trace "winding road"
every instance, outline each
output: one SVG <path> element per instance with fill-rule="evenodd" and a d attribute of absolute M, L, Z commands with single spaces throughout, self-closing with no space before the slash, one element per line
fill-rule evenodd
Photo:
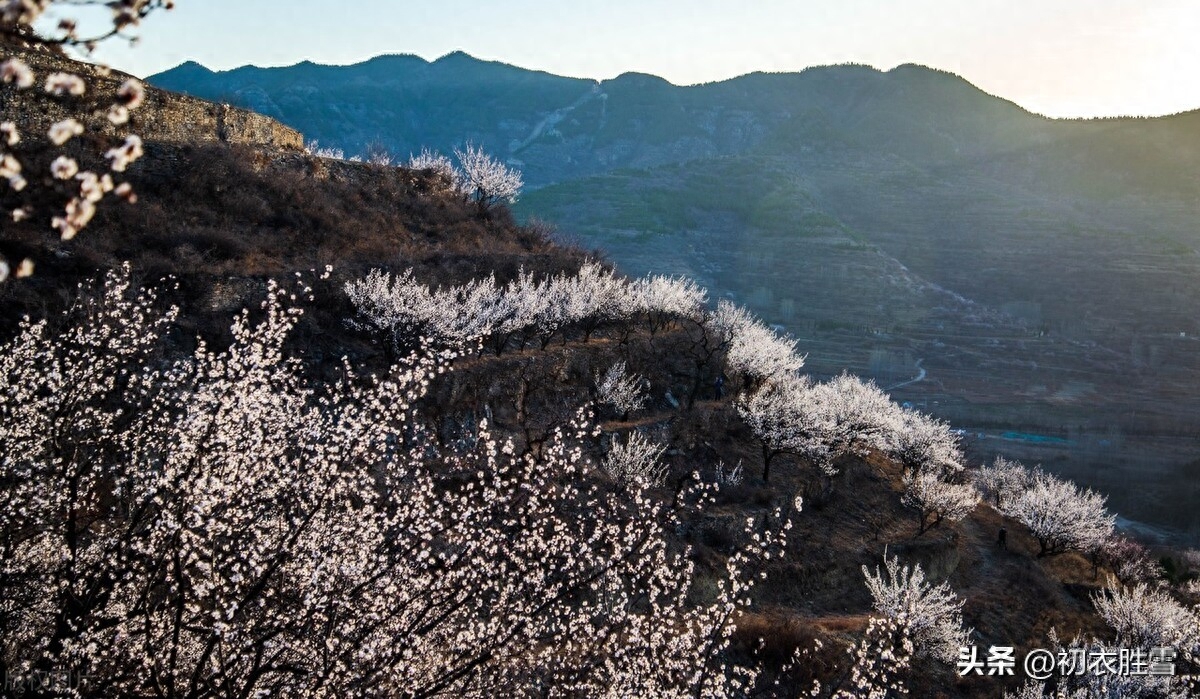
<path fill-rule="evenodd" d="M 882 390 L 889 392 L 893 390 L 915 384 L 925 379 L 927 375 L 927 371 L 921 366 L 923 362 L 923 358 L 917 360 L 915 365 L 918 370 L 918 374 L 913 378 L 887 387 Z"/>

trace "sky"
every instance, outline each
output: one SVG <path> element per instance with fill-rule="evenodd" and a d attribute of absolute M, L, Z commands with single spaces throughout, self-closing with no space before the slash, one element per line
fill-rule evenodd
<path fill-rule="evenodd" d="M 1200 108 L 1200 0 L 532 0 L 496 2 L 376 0 L 177 0 L 175 10 L 151 17 L 142 28 L 138 46 L 109 42 L 98 52 L 98 59 L 142 77 L 192 59 L 218 71 L 243 65 L 280 66 L 307 60 L 329 64 L 352 64 L 385 53 L 411 53 L 431 60 L 453 51 L 568 76 L 607 79 L 631 70 L 659 75 L 677 84 L 707 83 L 755 71 L 797 71 L 809 66 L 853 62 L 888 69 L 903 63 L 917 63 L 957 73 L 986 91 L 1048 116 L 1159 115 Z"/>

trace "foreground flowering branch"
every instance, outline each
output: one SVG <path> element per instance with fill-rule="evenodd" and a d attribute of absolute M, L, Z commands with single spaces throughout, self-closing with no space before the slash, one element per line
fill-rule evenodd
<path fill-rule="evenodd" d="M 84 169 L 72 154 L 63 149 L 86 133 L 85 122 L 94 111 L 110 129 L 124 128 L 130 123 L 132 113 L 145 101 L 145 91 L 140 82 L 131 78 L 119 83 L 109 99 L 95 97 L 99 83 L 80 74 L 48 68 L 39 76 L 23 55 L 0 56 L 0 81 L 8 91 L 31 93 L 29 99 L 6 101 L 26 110 L 39 109 L 28 104 L 39 99 L 66 108 L 68 116 L 51 124 L 45 133 L 23 133 L 19 125 L 28 114 L 7 113 L 0 115 L 0 177 L 6 184 L 3 198 L 6 215 L 16 224 L 34 216 L 39 193 L 48 188 L 31 168 L 49 150 L 52 191 L 66 199 L 60 211 L 50 219 L 50 225 L 64 241 L 71 240 L 93 220 L 99 203 L 110 194 L 131 203 L 137 199 L 130 185 L 114 181 L 114 173 L 122 173 L 143 154 L 142 140 L 135 134 L 125 134 L 96 154 L 107 162 L 107 173 Z M 50 46 L 76 47 L 89 52 L 101 41 L 123 35 L 153 11 L 172 8 L 171 0 L 121 0 L 101 3 L 88 0 L 7 0 L 0 3 L 0 32 L 10 45 L 29 47 L 25 54 L 42 56 L 32 49 Z M 81 36 L 76 20 L 64 17 L 51 32 L 36 32 L 31 26 L 53 9 L 104 5 L 112 11 L 111 24 L 90 36 Z M 16 267 L 17 276 L 27 276 L 33 272 L 33 261 L 27 258 Z M 8 279 L 13 270 L 7 261 L 0 257 L 0 283 Z M 89 69 L 95 77 L 108 77 L 107 68 Z"/>
<path fill-rule="evenodd" d="M 694 571 L 686 552 L 667 546 L 679 514 L 640 489 L 615 485 L 581 445 L 595 434 L 583 414 L 560 428 L 539 456 L 516 456 L 513 446 L 481 424 L 475 450 L 436 459 L 413 425 L 415 401 L 458 354 L 450 347 L 408 355 L 383 379 L 348 377 L 331 384 L 311 384 L 283 346 L 301 313 L 275 285 L 260 309 L 237 317 L 227 351 L 201 345 L 187 358 L 171 360 L 164 341 L 177 316 L 151 293 L 132 288 L 127 272 L 114 274 L 58 321 L 26 322 L 0 353 L 0 611 L 0 669 L 14 676 L 48 669 L 90 678 L 81 695 L 492 696 L 535 692 L 547 696 L 741 696 L 757 674 L 723 661 L 735 618 L 749 600 L 748 561 L 783 547 L 790 524 L 778 511 L 765 532 L 758 522 L 747 549 L 731 557 L 717 593 L 698 605 L 689 601 Z M 699 507 L 712 496 L 696 477 L 678 506 Z"/>

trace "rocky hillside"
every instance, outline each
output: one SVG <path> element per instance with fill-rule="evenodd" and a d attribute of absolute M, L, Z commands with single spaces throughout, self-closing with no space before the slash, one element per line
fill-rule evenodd
<path fill-rule="evenodd" d="M 731 307 L 712 303 L 679 280 L 648 279 L 643 286 L 588 260 L 594 256 L 551 239 L 546 228 L 517 225 L 505 208 L 482 212 L 428 172 L 323 159 L 266 144 L 182 143 L 164 138 L 130 169 L 130 178 L 141 196 L 138 205 L 104 207 L 92 226 L 72 241 L 49 243 L 32 222 L 4 228 L 4 244 L 40 260 L 35 276 L 3 286 L 3 336 L 14 337 L 19 316 L 51 317 L 50 332 L 69 326 L 56 319 L 58 310 L 87 314 L 90 303 L 77 304 L 78 284 L 128 263 L 133 285 L 160 289 L 159 305 L 178 304 L 180 310 L 142 361 L 156 372 L 170 360 L 192 357 L 171 372 L 151 373 L 147 396 L 155 397 L 156 381 L 171 381 L 226 347 L 240 348 L 240 362 L 273 355 L 229 323 L 246 307 L 249 321 L 268 328 L 277 321 L 272 279 L 289 291 L 297 278 L 306 289 L 291 300 L 304 310 L 283 347 L 302 386 L 297 395 L 358 376 L 375 375 L 402 382 L 410 367 L 395 362 L 412 349 L 419 349 L 503 304 L 496 294 L 518 295 L 532 304 L 520 313 L 484 321 L 480 345 L 459 347 L 446 372 L 432 375 L 406 426 L 394 436 L 431 464 L 442 464 L 443 487 L 466 503 L 474 487 L 490 487 L 465 455 L 485 439 L 477 426 L 484 417 L 492 434 L 512 443 L 503 449 L 539 464 L 553 446 L 555 429 L 567 427 L 579 406 L 594 404 L 598 433 L 581 441 L 585 488 L 559 473 L 536 474 L 533 482 L 551 492 L 601 492 L 628 507 L 664 507 L 666 550 L 696 572 L 692 587 L 675 592 L 691 606 L 721 601 L 726 566 L 736 563 L 757 581 L 721 661 L 765 668 L 750 696 L 795 695 L 817 678 L 828 691 L 853 686 L 845 648 L 860 641 L 876 603 L 866 585 L 862 566 L 877 567 L 890 555 L 920 566 L 936 584 L 945 581 L 963 603 L 961 619 L 981 645 L 1011 645 L 1022 651 L 1047 645 L 1051 628 L 1065 641 L 1079 634 L 1113 636 L 1096 612 L 1094 600 L 1119 562 L 1070 550 L 1046 556 L 1041 534 L 970 498 L 971 507 L 931 526 L 929 513 L 906 506 L 914 473 L 927 469 L 958 489 L 975 493 L 950 429 L 897 406 L 856 382 L 814 386 L 792 374 L 801 361 L 788 339 Z M 820 396 L 820 410 L 830 410 L 843 389 L 877 402 L 836 444 L 815 436 L 810 450 L 790 441 L 768 442 L 764 425 L 748 422 L 745 410 L 752 395 L 768 396 L 776 383 L 805 397 Z M 47 412 L 46 430 L 66 429 L 85 450 L 60 453 L 60 440 L 40 440 L 41 430 L 11 429 L 4 438 L 38 443 L 81 468 L 108 451 L 109 430 L 80 438 L 95 420 L 117 420 L 122 430 L 136 427 L 114 403 L 132 412 L 154 410 L 159 398 L 125 406 L 119 392 L 102 394 L 86 420 L 62 420 Z M 959 677 L 951 665 L 923 655 L 903 677 L 915 696 L 999 696 L 1024 678 Z M 396 309 L 401 320 L 425 313 L 411 324 L 383 322 L 370 304 L 347 295 L 375 269 L 404 280 Z M 630 444 L 634 434 L 659 446 L 662 469 L 639 481 L 609 470 L 617 444 Z M 602 387 L 606 373 L 622 363 L 644 401 L 622 408 L 607 404 Z M 231 473 L 248 474 L 240 458 L 250 441 L 201 441 L 195 463 L 237 463 Z M 211 640 L 255 616 L 253 610 L 235 606 L 210 632 L 207 609 L 185 630 Z M 86 610 L 108 598 L 95 594 L 68 596 L 53 634 L 70 634 Z M 103 587 L 115 578 L 89 561 L 62 570 L 65 588 L 85 581 Z M 756 554 L 761 537 L 771 538 L 781 511 L 795 520 L 784 545 L 769 558 Z M 206 525 L 187 529 L 204 535 L 241 501 L 243 492 L 232 488 L 205 518 Z M 228 406 L 238 416 L 250 404 L 270 415 L 290 404 L 249 393 Z M 376 451 L 352 452 L 342 464 L 347 471 L 397 448 L 395 443 L 377 439 Z M 713 502 L 691 511 L 679 500 L 690 482 L 711 489 Z M 582 542 L 592 543 L 593 511 L 567 510 L 557 522 L 584 527 Z M 126 508 L 109 507 L 119 490 L 93 501 L 84 517 L 129 516 Z M 288 439 L 304 440 L 324 412 L 342 408 L 328 405 L 292 426 Z M 310 458 L 328 457 L 320 444 L 290 473 L 295 480 L 323 477 L 307 470 Z M 636 618 L 653 591 L 635 590 L 622 609 Z M 203 553 L 195 580 L 210 580 L 218 555 Z M 526 538 L 504 538 L 504 561 L 521 554 Z M 446 616 L 493 600 L 458 601 L 456 587 Z M 569 604 L 591 603 L 595 586 L 580 585 Z M 25 600 L 25 579 L 6 575 L 0 583 L 23 593 L 10 598 Z M 260 601 L 261 605 L 310 603 L 303 594 Z M 519 678 L 536 688 L 540 669 L 520 665 Z M 1188 563 L 1172 559 L 1175 585 L 1189 578 Z M 247 375 L 232 371 L 213 390 L 228 391 Z M 438 623 L 418 615 L 412 634 L 421 637 Z M 327 546 L 339 555 L 350 543 L 349 528 Z M 438 576 L 456 574 L 450 556 L 430 569 Z M 261 440 L 255 418 L 231 426 Z M 456 550 L 433 535 L 417 549 Z M 281 478 L 270 472 L 257 485 L 274 494 Z M 18 478 L 0 478 L 0 485 L 25 498 Z M 181 409 L 190 410 L 202 392 L 190 385 Z M 446 657 L 459 657 L 461 636 L 451 634 Z M 271 468 L 291 468 L 287 453 L 274 453 Z M 403 593 L 411 579 L 401 578 L 389 592 L 390 600 Z M 163 596 L 190 593 L 188 586 L 162 587 Z M 51 386 L 34 396 L 54 396 L 73 387 Z M 346 559 L 340 574 L 350 576 L 361 560 Z M 1000 528 L 1008 528 L 1008 547 L 995 547 Z M 306 620 L 330 613 L 318 600 Z M 108 667 L 124 668 L 125 655 L 116 651 Z M 499 511 L 494 527 L 509 526 L 509 513 Z M 928 443 L 912 437 L 918 427 L 933 435 Z M 186 429 L 188 422 L 163 420 L 167 429 Z M 239 549 L 231 557 L 235 571 L 241 556 L 259 555 Z M 111 481 L 101 478 L 84 483 L 104 490 Z M 208 682 L 202 665 L 188 680 Z M 299 660 L 282 675 L 302 676 Z M 1 415 L 9 417 L 20 403 L 7 402 Z M 280 631 L 264 629 L 270 649 Z M 667 628 L 646 636 L 657 638 L 683 629 Z M 18 360 L 5 370 L 24 372 L 28 367 Z M 796 664 L 788 664 L 797 650 L 809 652 Z M 168 438 L 164 454 L 183 448 Z M 373 644 L 353 651 L 385 653 Z M 6 542 L 27 530 L 4 531 Z M 400 668 L 417 673 L 421 666 L 405 662 Z M 63 409 L 80 410 L 78 402 L 63 401 Z M 244 526 L 277 529 L 250 519 Z M 66 345 L 65 367 L 76 346 Z M 541 520 L 531 525 L 525 535 L 534 536 Z M 764 457 L 773 465 L 767 482 Z M 87 535 L 109 531 L 98 524 Z M 314 546 L 316 560 L 329 552 Z M 133 650 L 139 668 L 145 653 Z M 111 384 L 124 388 L 124 373 Z M 90 376 L 91 366 L 72 367 Z M 376 299 L 390 298 L 375 286 Z M 546 634 L 562 634 L 552 623 Z M 224 378 L 219 362 L 210 368 Z M 34 496 L 29 512 L 42 505 Z M 19 443 L 0 440 L 0 449 Z M 368 470 L 371 479 L 387 475 Z M 216 536 L 213 547 L 228 544 Z"/>
<path fill-rule="evenodd" d="M 427 147 L 444 151 L 471 140 L 523 170 L 531 188 L 517 205 L 518 217 L 547 219 L 586 245 L 601 247 L 626 271 L 686 274 L 803 338 L 812 372 L 827 377 L 849 370 L 895 388 L 896 396 L 969 429 L 971 452 L 981 459 L 1012 451 L 1106 491 L 1132 516 L 1164 537 L 1195 542 L 1200 528 L 1195 507 L 1200 399 L 1185 389 L 1200 379 L 1195 279 L 1200 272 L 1198 112 L 1152 119 L 1055 120 L 1029 113 L 948 73 L 907 64 L 886 72 L 860 66 L 825 67 L 792 74 L 754 74 L 718 83 L 684 87 L 634 73 L 599 82 L 564 78 L 453 54 L 432 62 L 409 56 L 385 56 L 354 66 L 299 66 L 212 72 L 192 63 L 150 79 L 163 87 L 242 104 L 298 127 L 310 137 L 354 155 L 373 144 L 403 156 Z"/>
<path fill-rule="evenodd" d="M 686 351 L 696 340 L 685 325 L 652 331 L 645 327 L 602 324 L 588 337 L 566 330 L 543 346 L 535 341 L 465 358 L 433 383 L 420 409 L 427 429 L 445 449 L 472 437 L 473 421 L 487 416 L 493 430 L 516 441 L 518 452 L 540 443 L 580 405 L 594 399 L 598 377 L 619 361 L 647 381 L 649 402 L 626 415 L 600 414 L 606 436 L 646 435 L 665 446 L 666 476 L 650 496 L 668 503 L 676 486 L 695 472 L 706 482 L 726 478 L 716 503 L 678 532 L 675 545 L 688 545 L 699 572 L 699 595 L 720 576 L 727 559 L 748 544 L 741 526 L 748 517 L 762 519 L 801 496 L 805 501 L 782 559 L 752 562 L 751 571 L 767 573 L 733 639 L 730 658 L 765 658 L 769 674 L 777 672 L 797 649 L 824 648 L 786 680 L 799 687 L 816 677 L 829 687 L 845 680 L 844 647 L 858 641 L 872 610 L 860 567 L 881 565 L 885 553 L 922 566 L 935 581 L 947 580 L 964 602 L 964 623 L 978 629 L 978 641 L 1027 648 L 1041 646 L 1050 627 L 1069 639 L 1077 633 L 1104 633 L 1088 598 L 1101 589 L 1106 573 L 1075 553 L 1039 560 L 1036 542 L 1026 530 L 983 505 L 964 520 L 917 535 L 916 514 L 902 506 L 902 468 L 884 454 L 840 459 L 838 475 L 829 480 L 803 459 L 777 458 L 770 483 L 762 483 L 759 444 L 734 407 L 740 382 L 735 375 L 725 396 L 714 400 L 710 383 L 719 366 L 695 366 Z M 268 292 L 268 281 L 333 266 L 332 277 L 312 283 L 315 295 L 286 347 L 314 378 L 339 375 L 343 356 L 359 372 L 386 372 L 393 355 L 386 336 L 347 326 L 357 316 L 342 287 L 377 267 L 399 273 L 412 268 L 425 284 L 445 285 L 492 277 L 505 284 L 523 271 L 541 275 L 572 274 L 586 258 L 581 251 L 550 242 L 542 232 L 516 226 L 502 214 L 481 220 L 474 208 L 433 193 L 421 173 L 312 159 L 306 156 L 213 145 L 152 150 L 133 177 L 142 199 L 134 208 L 108 209 L 87 233 L 58 249 L 33 278 L 5 286 L 5 335 L 10 337 L 20 314 L 50 314 L 75 298 L 77 283 L 128 261 L 138 283 L 162 289 L 162 301 L 181 304 L 178 326 L 169 333 L 169 353 L 189 353 L 199 336 L 216 349 L 230 344 L 229 323 L 245 306 L 256 310 Z M 950 666 L 922 659 L 908 680 L 919 696 L 996 696 L 1020 683 L 957 677 Z M 1009 551 L 995 551 L 995 533 L 1004 525 L 1011 529 Z M 686 405 L 696 371 L 705 372 L 695 406 Z M 593 446 L 595 460 L 603 459 L 604 440 Z"/>
<path fill-rule="evenodd" d="M 301 150 L 304 144 L 300 132 L 262 114 L 221 103 L 216 103 L 181 94 L 155 90 L 148 93 L 147 109 L 138 114 L 134 125 L 144 140 L 180 144 L 227 143 Z M 45 133 L 52 124 L 68 116 L 79 117 L 78 105 L 48 99 L 38 91 L 19 91 L 6 86 L 0 93 L 0 106 L 23 133 Z M 5 55 L 17 56 L 39 75 L 48 75 L 59 71 L 72 72 L 85 78 L 92 88 L 85 99 L 100 99 L 97 95 L 112 95 L 121 83 L 131 77 L 118 71 L 104 70 L 43 50 L 6 51 Z M 105 117 L 105 111 L 98 101 L 84 125 L 91 133 L 114 134 L 118 131 Z"/>

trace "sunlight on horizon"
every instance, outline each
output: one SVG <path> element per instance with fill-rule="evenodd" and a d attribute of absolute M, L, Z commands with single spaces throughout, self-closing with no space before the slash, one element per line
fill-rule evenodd
<path fill-rule="evenodd" d="M 327 6 L 311 0 L 295 0 L 284 17 L 275 9 L 227 0 L 182 0 L 175 11 L 149 20 L 139 47 L 105 45 L 98 57 L 123 70 L 145 77 L 192 59 L 218 71 L 246 65 L 281 66 L 308 60 L 331 64 L 355 63 L 385 53 L 412 53 L 430 60 L 459 49 L 480 58 L 568 76 L 607 79 L 628 71 L 656 74 L 677 84 L 712 82 L 756 71 L 797 71 L 816 65 L 861 62 L 884 70 L 912 62 L 956 73 L 986 91 L 1015 102 L 1032 111 L 1056 117 L 1170 114 L 1200 107 L 1200 5 L 1186 0 L 1166 0 L 1152 4 L 1122 0 L 1041 2 L 984 0 L 967 5 L 946 0 L 916 0 L 901 7 L 877 0 L 845 0 L 841 3 L 764 0 L 753 5 L 703 0 L 641 3 L 615 0 L 602 6 L 570 7 L 539 0 L 516 0 L 502 9 L 453 0 L 431 6 L 367 0 L 354 4 L 358 10 L 330 22 Z"/>

